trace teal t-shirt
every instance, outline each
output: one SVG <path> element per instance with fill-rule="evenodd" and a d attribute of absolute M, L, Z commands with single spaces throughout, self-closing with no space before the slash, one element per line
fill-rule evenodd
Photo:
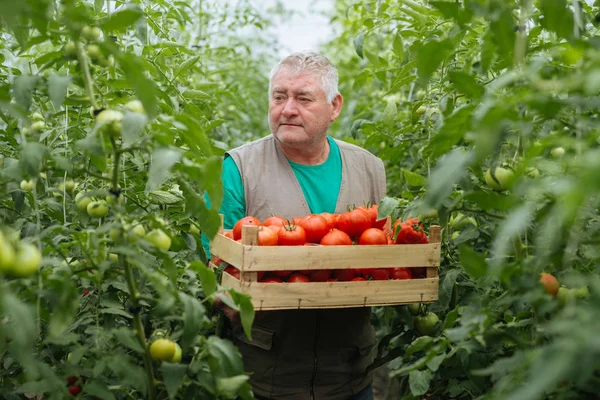
<path fill-rule="evenodd" d="M 333 139 L 329 137 L 330 153 L 326 161 L 320 165 L 310 166 L 288 161 L 299 183 L 311 212 L 315 214 L 326 212 L 331 213 L 335 212 L 342 176 L 342 162 L 339 147 Z M 242 178 L 237 166 L 232 158 L 227 156 L 223 162 L 222 169 L 222 178 L 224 189 L 223 201 L 219 211 L 224 217 L 224 229 L 232 229 L 236 222 L 245 216 L 246 205 Z M 208 239 L 203 235 L 202 241 L 208 256 L 209 243 Z M 205 200 L 210 208 L 210 199 L 205 195 Z"/>

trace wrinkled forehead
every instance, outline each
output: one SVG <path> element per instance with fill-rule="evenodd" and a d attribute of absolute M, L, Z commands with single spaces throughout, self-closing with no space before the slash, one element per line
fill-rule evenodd
<path fill-rule="evenodd" d="M 296 71 L 289 68 L 281 69 L 277 74 L 275 74 L 271 83 L 271 93 L 291 90 L 295 92 L 312 92 L 316 94 L 320 92 L 324 93 L 323 88 L 322 76 L 313 71 Z"/>

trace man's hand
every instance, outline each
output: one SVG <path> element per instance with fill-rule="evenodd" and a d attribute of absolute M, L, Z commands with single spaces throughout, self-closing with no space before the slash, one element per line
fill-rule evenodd
<path fill-rule="evenodd" d="M 229 293 L 225 292 L 221 292 L 214 300 L 213 307 L 223 312 L 230 321 L 233 326 L 238 326 L 241 324 L 240 313 L 236 310 L 229 306 L 220 296 L 229 296 Z"/>

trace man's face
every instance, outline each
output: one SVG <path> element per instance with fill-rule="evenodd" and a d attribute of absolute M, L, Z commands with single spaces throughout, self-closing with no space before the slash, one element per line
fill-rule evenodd
<path fill-rule="evenodd" d="M 321 87 L 321 78 L 308 72 L 294 76 L 290 73 L 288 68 L 284 68 L 272 79 L 269 106 L 269 120 L 271 131 L 276 138 L 283 144 L 292 147 L 310 146 L 326 136 L 328 127 L 339 115 L 342 103 L 342 97 L 338 94 L 331 104 L 327 104 L 326 96 Z"/>

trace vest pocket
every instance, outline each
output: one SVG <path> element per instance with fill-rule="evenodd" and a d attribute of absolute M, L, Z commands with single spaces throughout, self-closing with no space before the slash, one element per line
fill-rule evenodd
<path fill-rule="evenodd" d="M 246 336 L 241 327 L 236 327 L 234 330 L 234 336 L 237 341 L 266 350 L 271 350 L 273 345 L 274 331 L 267 328 L 262 327 L 255 325 L 251 328 L 252 341 Z"/>
<path fill-rule="evenodd" d="M 233 340 L 242 355 L 244 370 L 251 375 L 249 382 L 253 388 L 255 395 L 269 397 L 273 389 L 273 378 L 274 368 L 276 361 L 276 352 L 273 347 L 274 331 L 260 326 L 254 325 L 251 330 L 252 340 L 248 339 L 240 326 L 233 329 Z"/>

